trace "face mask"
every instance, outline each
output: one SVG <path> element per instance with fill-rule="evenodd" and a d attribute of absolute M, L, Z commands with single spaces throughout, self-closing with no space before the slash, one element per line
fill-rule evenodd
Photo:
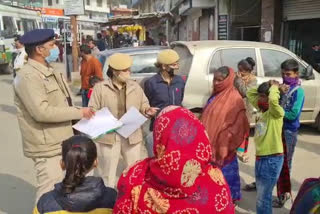
<path fill-rule="evenodd" d="M 259 109 L 263 112 L 266 112 L 269 108 L 269 103 L 267 102 L 263 102 L 259 101 L 258 104 Z"/>
<path fill-rule="evenodd" d="M 56 62 L 59 56 L 59 50 L 57 46 L 56 48 L 54 48 L 50 50 L 50 54 L 49 56 L 45 58 L 48 63 L 55 62 Z"/>
<path fill-rule="evenodd" d="M 122 72 L 117 76 L 116 77 L 117 81 L 121 83 L 126 83 L 130 78 L 130 72 Z"/>
<path fill-rule="evenodd" d="M 171 68 L 169 68 L 168 73 L 170 76 L 171 77 L 173 77 L 175 74 L 175 69 Z"/>
<path fill-rule="evenodd" d="M 298 85 L 300 84 L 299 79 L 300 78 L 285 77 L 283 79 L 283 83 L 287 85 L 292 86 Z"/>

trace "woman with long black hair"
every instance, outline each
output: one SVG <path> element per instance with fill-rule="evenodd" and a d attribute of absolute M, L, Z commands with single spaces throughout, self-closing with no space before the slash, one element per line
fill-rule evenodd
<path fill-rule="evenodd" d="M 33 214 L 40 214 L 62 212 L 60 213 L 79 212 L 84 213 L 91 212 L 89 213 L 111 214 L 117 195 L 116 191 L 113 189 L 105 186 L 102 178 L 90 176 L 86 176 L 97 166 L 97 151 L 96 146 L 92 140 L 84 136 L 74 136 L 62 142 L 62 154 L 61 167 L 65 172 L 65 177 L 61 183 L 56 184 L 54 190 L 42 195 L 35 208 Z"/>

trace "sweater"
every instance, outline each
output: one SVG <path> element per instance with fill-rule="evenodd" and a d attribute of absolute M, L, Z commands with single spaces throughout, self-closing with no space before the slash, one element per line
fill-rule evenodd
<path fill-rule="evenodd" d="M 280 95 L 280 91 L 276 86 L 272 86 L 269 91 L 269 109 L 262 113 L 256 124 L 255 133 L 256 156 L 263 156 L 283 153 L 282 135 L 283 121 L 284 116 L 285 112 L 279 103 Z M 256 88 L 251 88 L 247 93 L 247 97 L 249 101 L 255 108 L 259 109 L 258 104 L 258 100 L 259 96 Z"/>

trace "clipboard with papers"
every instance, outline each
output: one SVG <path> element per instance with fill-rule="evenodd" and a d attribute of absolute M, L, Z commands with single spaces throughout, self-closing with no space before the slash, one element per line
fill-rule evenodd
<path fill-rule="evenodd" d="M 77 123 L 73 126 L 73 128 L 89 136 L 90 138 L 95 139 L 99 138 L 106 134 L 113 132 L 116 132 L 122 136 L 127 139 L 127 138 L 144 124 L 148 119 L 142 115 L 135 107 L 131 107 L 126 113 L 120 120 L 116 119 L 109 110 L 108 108 L 104 108 L 96 112 L 95 116 L 89 120 L 85 119 L 82 119 Z"/>

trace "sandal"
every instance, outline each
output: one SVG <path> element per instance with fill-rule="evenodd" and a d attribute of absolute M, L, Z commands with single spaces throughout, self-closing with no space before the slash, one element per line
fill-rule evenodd
<path fill-rule="evenodd" d="M 281 196 L 279 197 L 281 198 L 277 198 L 272 201 L 272 207 L 275 208 L 282 208 L 285 204 L 290 198 L 290 195 L 289 194 L 285 194 Z"/>
<path fill-rule="evenodd" d="M 244 186 L 243 191 L 250 192 L 256 191 L 256 184 L 254 181 L 253 183 L 245 185 L 245 188 Z"/>

